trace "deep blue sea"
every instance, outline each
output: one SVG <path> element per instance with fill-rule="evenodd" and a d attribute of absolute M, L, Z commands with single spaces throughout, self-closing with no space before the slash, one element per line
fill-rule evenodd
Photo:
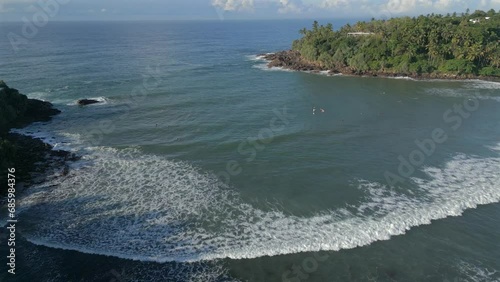
<path fill-rule="evenodd" d="M 338 76 L 268 69 L 259 54 L 289 49 L 299 30 L 312 24 L 309 20 L 264 21 L 50 22 L 16 52 L 6 38 L 10 31 L 21 35 L 22 23 L 0 23 L 0 79 L 30 97 L 49 101 L 64 112 L 50 122 L 34 124 L 17 132 L 39 137 L 60 149 L 71 150 L 83 158 L 70 164 L 70 173 L 64 177 L 59 170 L 45 182 L 20 192 L 18 196 L 17 259 L 16 276 L 7 274 L 5 255 L 0 266 L 0 281 L 451 281 L 500 281 L 500 83 L 481 81 L 416 81 L 406 78 L 393 79 Z M 82 98 L 96 98 L 102 103 L 81 108 L 75 102 Z M 4 224 L 8 212 L 1 208 L 0 217 Z M 7 254 L 7 244 L 1 243 L 0 253 Z M 333 21 L 336 28 L 346 22 Z"/>

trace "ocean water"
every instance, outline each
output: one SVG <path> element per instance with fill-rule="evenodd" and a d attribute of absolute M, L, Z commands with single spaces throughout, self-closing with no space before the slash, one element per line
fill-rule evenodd
<path fill-rule="evenodd" d="M 310 26 L 310 21 L 130 22 L 51 22 L 16 53 L 7 40 L 0 41 L 0 78 L 30 97 L 51 101 L 64 112 L 48 123 L 39 123 L 17 131 L 42 138 L 60 149 L 70 150 L 82 156 L 82 160 L 70 164 L 69 176 L 58 176 L 20 193 L 16 276 L 7 275 L 4 262 L 0 268 L 0 280 L 4 281 L 500 281 L 500 83 L 480 81 L 416 81 L 409 79 L 366 78 L 306 73 L 268 69 L 258 54 L 288 49 L 302 27 Z M 0 39 L 10 32 L 21 34 L 22 23 L 1 23 Z M 81 98 L 98 98 L 102 103 L 80 108 L 75 102 Z M 2 209 L 0 217 L 5 223 L 6 211 Z M 1 244 L 0 251 L 7 254 L 6 244 Z"/>

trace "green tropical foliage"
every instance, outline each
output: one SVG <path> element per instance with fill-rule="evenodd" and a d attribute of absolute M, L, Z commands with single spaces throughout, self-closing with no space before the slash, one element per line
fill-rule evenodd
<path fill-rule="evenodd" d="M 303 29 L 299 32 L 304 36 L 293 43 L 292 49 L 300 52 L 303 58 L 309 61 L 318 62 L 325 67 L 333 70 L 348 69 L 355 73 L 375 72 L 407 74 L 439 74 L 500 76 L 500 12 L 491 10 L 487 12 L 477 11 L 472 14 L 431 15 L 415 17 L 404 17 L 387 20 L 372 20 L 368 22 L 359 22 L 352 26 L 348 24 L 335 31 L 331 24 L 324 26 L 315 21 L 311 30 Z M 355 35 L 356 31 L 364 33 Z"/>

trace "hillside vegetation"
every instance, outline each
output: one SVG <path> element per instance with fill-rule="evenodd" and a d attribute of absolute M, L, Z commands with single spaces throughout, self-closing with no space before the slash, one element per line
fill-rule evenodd
<path fill-rule="evenodd" d="M 311 30 L 304 29 L 299 32 L 304 36 L 293 43 L 292 49 L 299 52 L 303 59 L 313 63 L 320 64 L 323 68 L 342 71 L 347 70 L 356 74 L 371 73 L 421 75 L 441 75 L 478 76 L 500 77 L 500 12 L 492 10 L 487 12 L 479 11 L 469 14 L 427 15 L 427 16 L 394 18 L 389 20 L 372 20 L 368 22 L 358 22 L 354 26 L 346 25 L 335 31 L 331 24 L 323 26 L 315 22 Z"/>

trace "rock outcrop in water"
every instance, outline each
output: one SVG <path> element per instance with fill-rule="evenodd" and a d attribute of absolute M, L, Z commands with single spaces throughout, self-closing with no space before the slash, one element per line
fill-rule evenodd
<path fill-rule="evenodd" d="M 94 104 L 100 103 L 100 101 L 92 99 L 81 99 L 77 101 L 77 104 L 81 106 L 84 106 Z"/>
<path fill-rule="evenodd" d="M 260 55 L 264 58 L 269 61 L 268 67 L 278 67 L 286 69 L 294 70 L 299 71 L 318 71 L 327 70 L 320 65 L 320 64 L 308 61 L 303 58 L 299 52 L 290 50 L 291 51 L 283 51 L 275 53 Z"/>

